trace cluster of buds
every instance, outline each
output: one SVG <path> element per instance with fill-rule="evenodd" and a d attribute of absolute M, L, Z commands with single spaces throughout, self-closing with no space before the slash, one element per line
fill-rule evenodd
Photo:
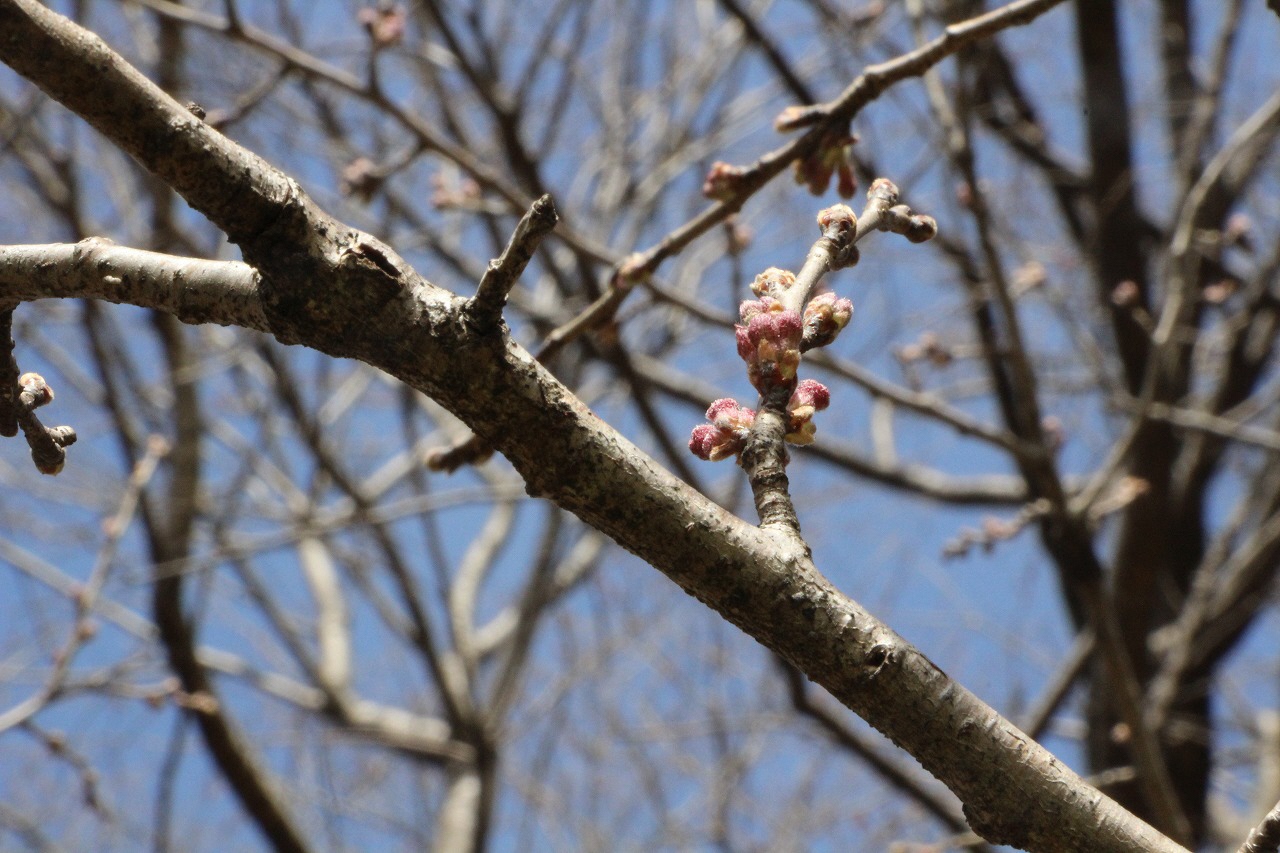
<path fill-rule="evenodd" d="M 868 191 L 868 199 L 879 207 L 879 220 L 876 225 L 879 230 L 903 235 L 912 243 L 922 243 L 933 239 L 937 233 L 937 223 L 933 217 L 915 212 L 908 205 L 899 203 L 899 189 L 891 180 L 881 177 L 873 181 Z"/>
<path fill-rule="evenodd" d="M 17 378 L 16 410 L 6 414 L 16 417 L 16 426 L 21 428 L 27 439 L 35 465 L 43 474 L 56 475 L 63 469 L 65 461 L 65 448 L 76 442 L 75 430 L 68 426 L 45 427 L 35 415 L 35 409 L 50 404 L 54 399 L 54 391 L 38 373 L 27 372 Z M 7 424 L 4 433 L 9 434 Z"/>
<path fill-rule="evenodd" d="M 796 275 L 778 268 L 769 268 L 755 278 L 750 288 L 759 299 L 744 301 L 740 307 L 741 324 L 735 327 L 738 354 L 746 362 L 749 381 L 762 396 L 775 389 L 790 387 L 792 391 L 786 407 L 788 419 L 785 441 L 803 446 L 813 442 L 816 428 L 812 421 L 813 414 L 828 407 L 831 395 L 825 385 L 810 379 L 795 381 L 803 343 L 806 348 L 828 344 L 848 322 L 852 314 L 852 302 L 829 293 L 820 294 L 807 304 L 803 316 L 785 307 L 781 297 L 795 284 Z M 714 402 L 706 413 L 707 423 L 694 427 L 688 447 L 695 456 L 712 461 L 741 456 L 757 413 L 732 399 L 724 398 Z"/>
<path fill-rule="evenodd" d="M 814 380 L 796 381 L 802 352 L 831 344 L 852 319 L 853 303 L 829 291 L 814 291 L 817 280 L 826 273 L 854 265 L 858 261 L 857 238 L 872 229 L 902 234 L 913 242 L 922 242 L 937 234 L 936 221 L 898 202 L 898 187 L 884 178 L 872 182 L 862 217 L 842 203 L 826 208 L 817 215 L 822 235 L 814 245 L 801 271 L 803 286 L 794 273 L 773 266 L 756 276 L 750 287 L 756 299 L 740 303 L 740 324 L 735 326 L 737 353 L 746 362 L 749 381 L 760 395 L 765 411 L 772 416 L 786 394 L 786 442 L 803 445 L 814 442 L 813 415 L 829 406 L 829 389 Z M 689 443 L 691 453 L 711 461 L 732 457 L 740 459 L 752 432 L 757 413 L 726 397 L 713 403 L 706 413 L 708 423 L 693 428 Z M 840 173 L 841 194 L 853 194 L 850 147 L 856 140 L 853 136 L 826 133 L 813 156 L 797 164 L 797 175 L 816 192 L 823 192 L 833 173 Z M 741 188 L 744 171 L 720 162 L 715 163 L 704 185 L 704 193 L 714 198 L 732 198 Z M 806 121 L 809 113 L 797 109 L 781 117 L 789 126 Z M 942 350 L 936 344 L 929 351 L 932 356 Z M 774 435 L 772 420 L 766 433 Z"/>
<path fill-rule="evenodd" d="M 828 345 L 849 322 L 854 308 L 851 301 L 829 292 L 820 293 L 808 302 L 802 314 L 786 306 L 785 296 L 797 281 L 795 273 L 772 266 L 756 276 L 750 287 L 758 299 L 741 302 L 740 322 L 735 328 L 738 355 L 746 362 L 749 381 L 762 396 L 782 387 L 792 389 L 786 408 L 788 417 L 785 441 L 799 445 L 812 444 L 816 431 L 812 415 L 828 407 L 831 395 L 825 386 L 811 378 L 797 382 L 796 376 L 802 350 Z M 706 413 L 708 423 L 694 427 L 689 443 L 690 452 L 703 459 L 714 461 L 741 456 L 757 413 L 726 397 L 713 403 Z"/>
<path fill-rule="evenodd" d="M 744 407 L 729 397 L 713 402 L 706 412 L 707 423 L 693 428 L 688 447 L 694 455 L 706 460 L 717 461 L 731 457 L 737 458 L 743 451 L 756 415 L 754 410 Z M 811 419 L 815 413 L 828 407 L 830 400 L 829 390 L 816 380 L 806 379 L 798 383 L 787 405 L 789 420 L 785 441 L 803 446 L 813 442 L 816 429 Z"/>
<path fill-rule="evenodd" d="M 824 135 L 815 151 L 802 160 L 797 160 L 794 165 L 796 182 L 807 187 L 813 195 L 825 194 L 833 175 L 837 175 L 837 192 L 844 198 L 852 198 L 856 191 L 856 180 L 852 167 L 852 146 L 857 142 L 857 136 L 849 133 L 830 132 Z"/>
<path fill-rule="evenodd" d="M 749 379 L 754 387 L 763 394 L 773 387 L 794 381 L 801 356 L 800 348 L 803 332 L 803 320 L 797 312 L 786 308 L 774 297 L 765 296 L 758 300 L 743 302 L 740 308 L 742 324 L 735 327 L 738 354 L 747 363 Z"/>

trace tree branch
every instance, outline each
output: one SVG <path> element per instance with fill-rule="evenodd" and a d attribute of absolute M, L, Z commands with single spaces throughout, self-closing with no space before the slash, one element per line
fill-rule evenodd
<path fill-rule="evenodd" d="M 206 128 L 112 54 L 99 40 L 29 0 L 0 2 L 1 55 L 78 111 L 82 109 L 98 128 L 163 177 L 235 238 L 261 276 L 260 293 L 268 326 L 281 340 L 375 365 L 437 399 L 507 457 L 524 477 L 530 494 L 549 498 L 622 544 L 769 648 L 775 650 L 912 754 L 962 798 L 969 823 L 989 840 L 1039 850 L 1176 851 L 1181 848 L 1118 807 L 957 683 L 822 576 L 806 552 L 734 517 L 672 476 L 597 417 L 520 346 L 497 336 L 477 336 L 460 323 L 457 302 L 416 275 L 386 247 L 323 214 L 293 183 L 252 155 Z M 158 583 L 156 604 L 174 651 L 193 648 L 171 584 Z M 4 286 L 0 300 L 14 301 L 13 287 Z"/>

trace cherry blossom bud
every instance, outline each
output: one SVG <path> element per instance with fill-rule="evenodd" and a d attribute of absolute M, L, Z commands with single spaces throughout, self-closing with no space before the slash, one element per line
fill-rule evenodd
<path fill-rule="evenodd" d="M 806 379 L 799 382 L 788 403 L 788 410 L 794 412 L 805 407 L 813 412 L 824 410 L 830 405 L 830 393 L 828 388 L 818 381 L 811 379 Z"/>
<path fill-rule="evenodd" d="M 852 318 L 853 304 L 849 299 L 837 297 L 835 293 L 828 291 L 817 295 L 804 308 L 804 340 L 809 348 L 825 346 L 831 343 Z"/>
<path fill-rule="evenodd" d="M 21 375 L 18 379 L 18 385 L 22 389 L 21 396 L 31 408 L 36 408 L 52 402 L 54 398 L 54 392 L 41 375 L 33 372 L 29 372 Z"/>
<path fill-rule="evenodd" d="M 754 387 L 763 393 L 766 389 L 793 380 L 800 361 L 800 346 L 803 330 L 803 321 L 797 312 L 784 309 L 775 300 L 760 300 L 765 309 L 752 314 L 746 325 L 737 327 L 736 332 L 739 355 L 748 363 L 748 376 Z"/>
<path fill-rule="evenodd" d="M 727 201 L 732 199 L 739 195 L 742 190 L 744 177 L 747 170 L 741 167 L 720 161 L 716 161 L 712 164 L 704 181 L 702 188 L 703 195 L 714 200 Z"/>
<path fill-rule="evenodd" d="M 755 411 L 741 406 L 730 397 L 714 401 L 705 413 L 709 423 L 696 426 L 692 431 L 689 443 L 689 450 L 699 458 L 716 461 L 740 454 L 744 446 L 755 417 Z"/>
<path fill-rule="evenodd" d="M 821 210 L 816 218 L 820 227 L 824 232 L 834 226 L 844 233 L 856 229 L 857 216 L 848 205 L 838 204 Z"/>
<path fill-rule="evenodd" d="M 915 215 L 909 218 L 909 225 L 903 232 L 904 236 L 912 243 L 921 243 L 929 241 L 936 236 L 938 229 L 936 221 L 933 217 L 926 215 Z"/>
<path fill-rule="evenodd" d="M 874 180 L 868 190 L 867 196 L 869 200 L 876 200 L 890 207 L 897 205 L 900 193 L 896 184 L 888 178 L 881 177 Z"/>
<path fill-rule="evenodd" d="M 852 145 L 858 140 L 854 134 L 827 133 L 820 142 L 817 149 L 802 160 L 795 161 L 794 166 L 796 183 L 804 185 L 816 196 L 825 193 L 833 174 L 839 173 L 838 191 L 845 197 L 851 197 L 856 190 L 856 182 L 851 168 L 852 160 Z"/>
<path fill-rule="evenodd" d="M 815 380 L 807 379 L 799 382 L 788 403 L 787 407 L 790 418 L 785 440 L 796 445 L 806 445 L 813 442 L 816 428 L 811 419 L 814 413 L 828 408 L 830 400 L 830 392 L 825 386 Z"/>
<path fill-rule="evenodd" d="M 753 293 L 760 297 L 767 297 L 778 298 L 796 282 L 795 274 L 787 270 L 771 267 L 756 276 L 750 287 Z"/>
<path fill-rule="evenodd" d="M 72 427 L 64 425 L 47 428 L 47 432 L 52 440 L 59 446 L 64 448 L 73 444 L 77 441 L 78 436 Z"/>
<path fill-rule="evenodd" d="M 793 105 L 785 108 L 774 120 L 775 131 L 784 132 L 811 125 L 822 118 L 822 112 L 811 105 Z"/>

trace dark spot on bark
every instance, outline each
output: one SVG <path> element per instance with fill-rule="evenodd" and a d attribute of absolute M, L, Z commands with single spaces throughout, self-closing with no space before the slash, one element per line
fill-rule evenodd
<path fill-rule="evenodd" d="M 877 644 L 869 650 L 866 659 L 866 665 L 870 668 L 878 670 L 888 661 L 891 653 L 890 647 L 884 644 Z"/>

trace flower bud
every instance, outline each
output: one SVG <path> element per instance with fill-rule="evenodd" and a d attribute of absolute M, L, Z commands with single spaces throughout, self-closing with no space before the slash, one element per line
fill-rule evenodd
<path fill-rule="evenodd" d="M 813 442 L 817 427 L 811 421 L 815 412 L 826 409 L 830 401 L 830 392 L 825 386 L 815 380 L 807 379 L 799 382 L 788 403 L 789 422 L 785 440 L 796 445 L 806 445 Z"/>
<path fill-rule="evenodd" d="M 766 309 L 753 314 L 744 326 L 737 327 L 736 332 L 739 354 L 748 364 L 748 376 L 754 387 L 762 393 L 768 388 L 793 380 L 800 361 L 800 346 L 803 330 L 803 323 L 798 312 L 784 309 L 775 300 L 769 300 Z"/>
<path fill-rule="evenodd" d="M 881 177 L 873 181 L 868 190 L 867 196 L 869 200 L 876 200 L 890 207 L 897 205 L 900 192 L 896 184 L 887 178 Z"/>
<path fill-rule="evenodd" d="M 702 188 L 703 195 L 711 199 L 722 201 L 728 201 L 740 194 L 746 172 L 744 168 L 720 161 L 716 161 L 712 164 L 704 181 Z"/>
<path fill-rule="evenodd" d="M 793 286 L 796 280 L 795 274 L 789 271 L 775 267 L 771 267 L 756 276 L 750 287 L 753 293 L 760 297 L 780 298 L 781 294 Z"/>
<path fill-rule="evenodd" d="M 838 204 L 821 210 L 816 218 L 820 227 L 824 232 L 833 226 L 838 227 L 843 233 L 856 229 L 857 217 L 853 210 L 845 204 Z"/>
<path fill-rule="evenodd" d="M 853 311 L 853 304 L 849 299 L 837 297 L 835 293 L 828 291 L 816 295 L 804 308 L 804 339 L 808 349 L 829 345 L 850 321 Z"/>
<path fill-rule="evenodd" d="M 52 402 L 54 398 L 54 392 L 41 375 L 33 372 L 29 372 L 21 375 L 18 379 L 18 384 L 21 389 L 21 397 L 25 398 L 26 404 L 32 408 L 36 408 Z"/>
<path fill-rule="evenodd" d="M 689 443 L 689 450 L 701 459 L 716 461 L 741 454 L 755 417 L 755 411 L 741 406 L 730 397 L 714 401 L 705 413 L 709 423 L 696 426 L 692 431 Z"/>
<path fill-rule="evenodd" d="M 909 225 L 903 233 L 910 242 L 915 243 L 927 242 L 936 236 L 938 229 L 936 221 L 933 217 L 926 215 L 915 215 L 909 218 Z"/>

